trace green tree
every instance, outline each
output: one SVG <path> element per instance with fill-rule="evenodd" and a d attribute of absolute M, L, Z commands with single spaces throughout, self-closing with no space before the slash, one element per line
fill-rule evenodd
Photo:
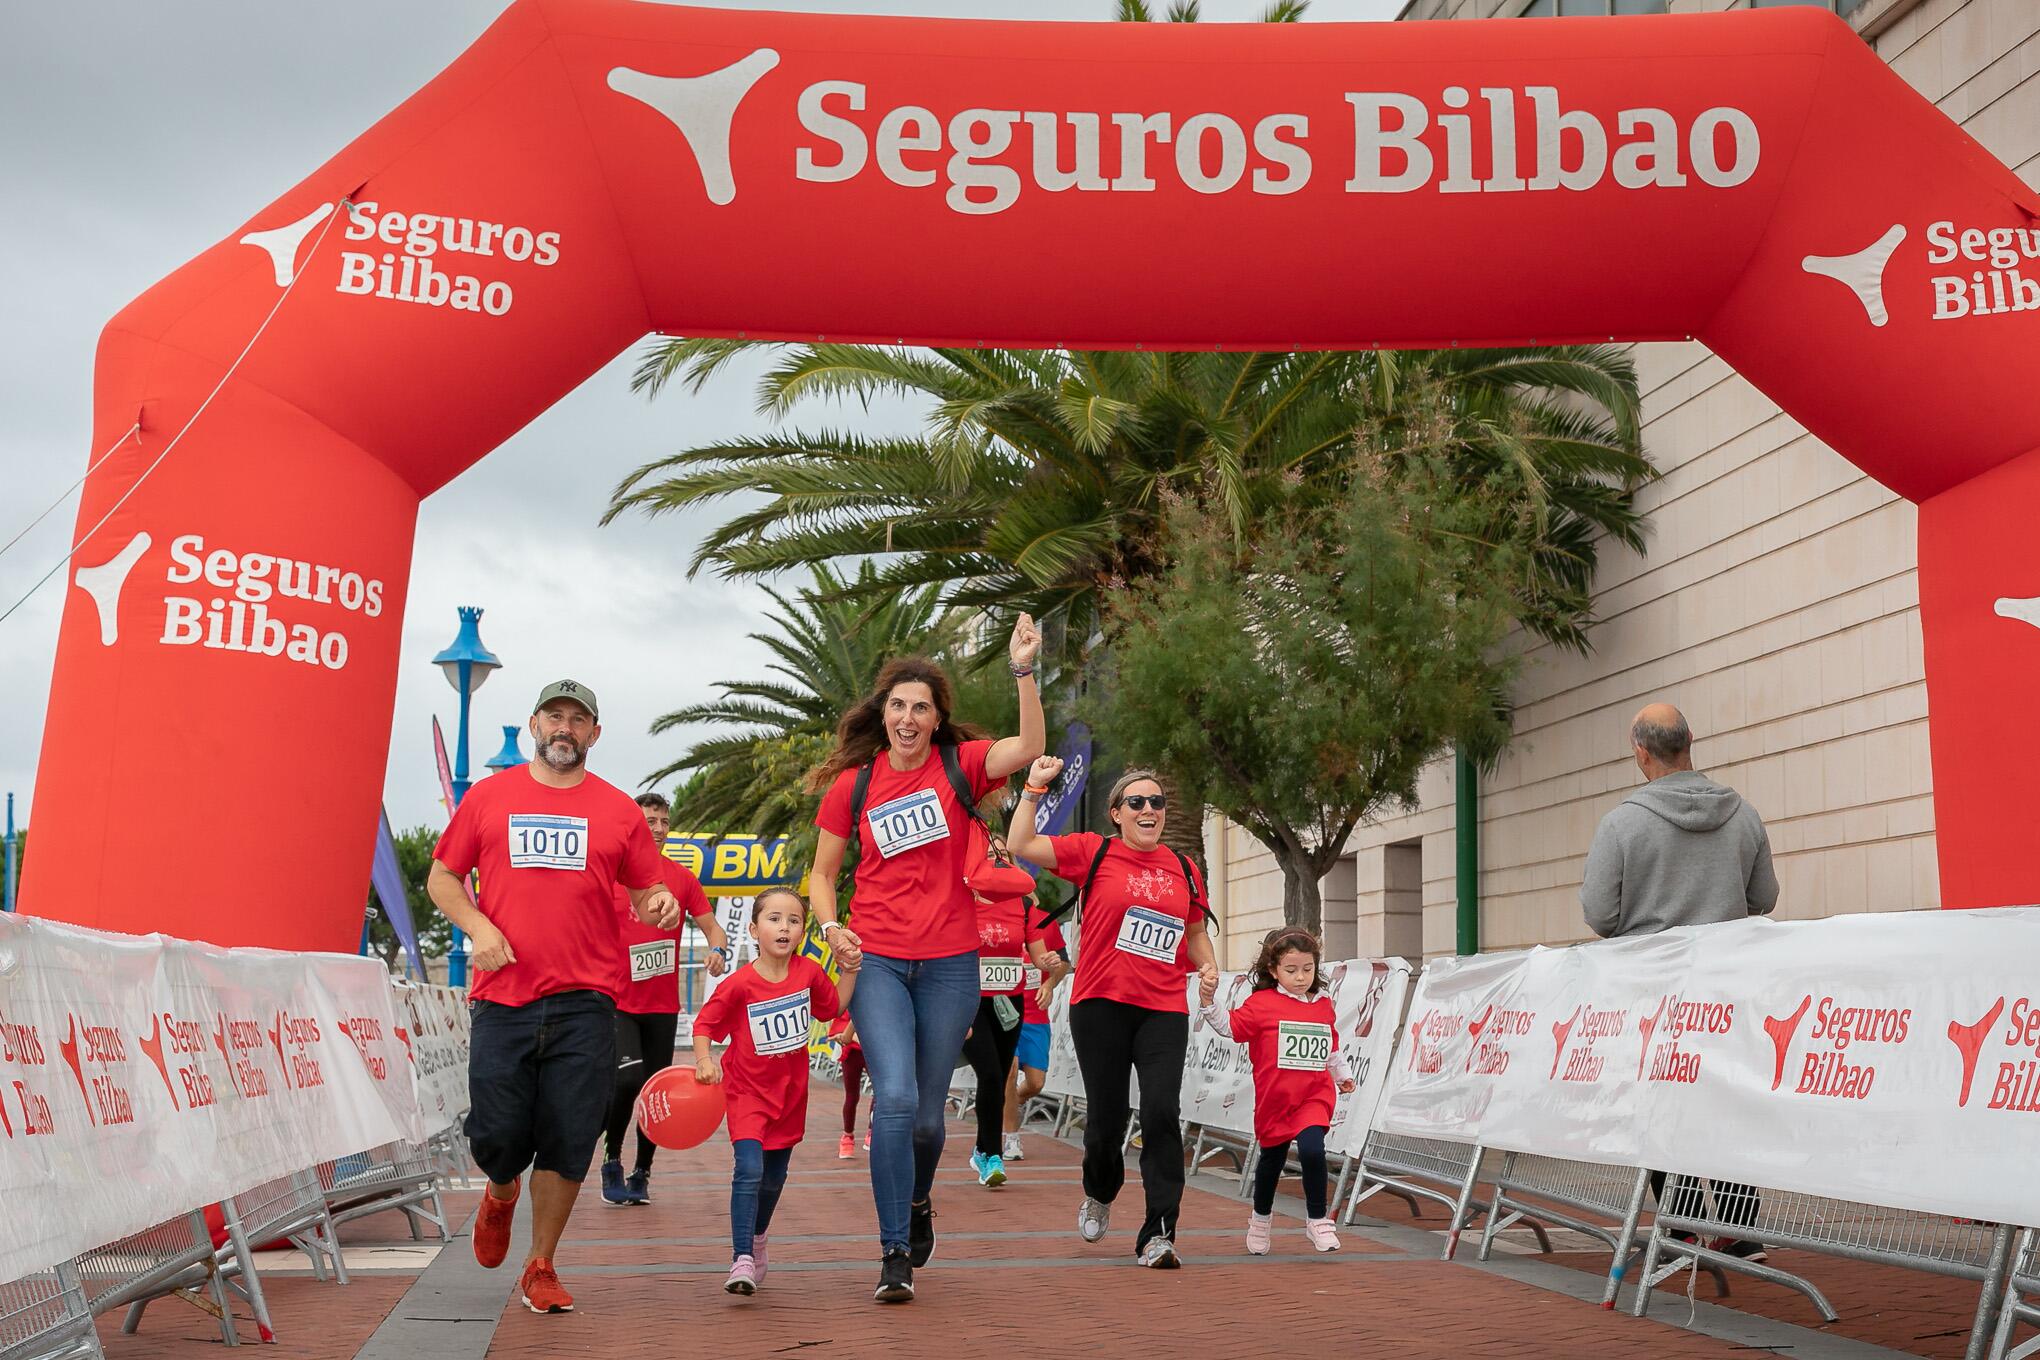
<path fill-rule="evenodd" d="M 1323 914 L 1319 885 L 1360 821 L 1394 802 L 1412 803 L 1423 767 L 1454 744 L 1490 754 L 1507 742 L 1509 727 L 1504 695 L 1516 661 L 1498 646 L 1515 618 L 1532 564 L 1519 547 L 1481 539 L 1493 511 L 1484 496 L 1462 494 L 1449 468 L 1437 461 L 1401 469 L 1398 478 L 1355 477 L 1340 497 L 1297 497 L 1258 518 L 1243 544 L 1228 523 L 1187 502 L 1171 514 L 1172 556 L 1166 573 L 1133 586 L 1113 604 L 1117 632 L 1108 663 L 1114 682 L 1102 686 L 1101 722 L 1131 753 L 1178 768 L 1201 768 L 1210 802 L 1264 844 L 1283 871 L 1285 921 L 1319 930 Z"/>
<path fill-rule="evenodd" d="M 439 833 L 422 824 L 393 835 L 398 863 L 422 956 L 429 959 L 446 956 L 450 948 L 452 925 L 429 900 L 425 887 Z M 403 972 L 402 945 L 372 886 L 368 895 L 370 948 L 394 972 Z"/>

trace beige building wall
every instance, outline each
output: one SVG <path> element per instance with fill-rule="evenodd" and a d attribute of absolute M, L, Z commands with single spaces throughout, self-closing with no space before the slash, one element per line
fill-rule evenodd
<path fill-rule="evenodd" d="M 1642 703 L 1663 698 L 1685 710 L 1696 733 L 1695 765 L 1749 797 L 1768 823 L 1781 884 L 1781 919 L 1932 907 L 1939 902 L 1916 572 L 1915 510 L 1840 459 L 1698 343 L 1637 346 L 1649 454 L 1664 475 L 1640 496 L 1654 530 L 1647 555 L 1603 552 L 1593 655 L 1582 659 L 1537 646 L 1516 689 L 1515 744 L 1480 789 L 1482 947 L 1496 949 L 1588 939 L 1576 895 L 1597 821 L 1641 781 L 1628 756 L 1626 723 Z M 2040 183 L 2040 0 L 1840 0 L 1841 9 L 1898 73 L 2031 183 Z M 1423 778 L 1419 811 L 1386 817 L 1354 835 L 1349 860 L 1325 881 L 1327 953 L 1439 955 L 1455 948 L 1454 791 L 1449 760 Z M 1242 966 L 1262 932 L 1281 921 L 1281 877 L 1273 861 L 1245 831 L 1214 818 L 1208 829 L 1228 965 Z M 1512 17 L 1539 0 L 1412 0 L 1404 18 Z M 1669 0 L 1674 13 L 1744 7 L 1746 0 Z"/>

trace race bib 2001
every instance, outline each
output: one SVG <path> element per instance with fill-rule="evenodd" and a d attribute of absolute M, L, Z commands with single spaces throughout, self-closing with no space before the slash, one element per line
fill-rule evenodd
<path fill-rule="evenodd" d="M 570 870 L 584 870 L 587 866 L 588 827 L 587 818 L 544 814 L 513 813 L 508 816 L 508 843 L 510 863 L 513 868 L 536 868 Z"/>
<path fill-rule="evenodd" d="M 924 790 L 889 801 L 869 810 L 866 815 L 879 855 L 889 859 L 902 852 L 949 838 L 950 829 L 937 793 L 933 788 Z"/>
<path fill-rule="evenodd" d="M 633 945 L 629 948 L 632 982 L 642 982 L 655 977 L 670 975 L 675 972 L 677 947 L 675 941 L 668 939 Z"/>
<path fill-rule="evenodd" d="M 765 1001 L 750 1003 L 747 1007 L 747 1021 L 754 1049 L 759 1055 L 776 1055 L 804 1049 L 808 1041 L 811 1025 L 810 995 L 805 989 L 797 993 Z"/>
<path fill-rule="evenodd" d="M 1008 994 L 1022 987 L 1024 965 L 1019 958 L 986 957 L 981 955 L 979 960 L 981 992 L 985 994 Z"/>
<path fill-rule="evenodd" d="M 1183 920 L 1148 907 L 1132 906 L 1125 913 L 1115 945 L 1119 949 L 1143 958 L 1166 963 L 1174 963 L 1185 928 Z"/>
<path fill-rule="evenodd" d="M 1283 1021 L 1277 1024 L 1277 1067 L 1282 1070 L 1323 1072 L 1328 1069 L 1332 1048 L 1332 1031 L 1329 1025 L 1317 1022 Z"/>

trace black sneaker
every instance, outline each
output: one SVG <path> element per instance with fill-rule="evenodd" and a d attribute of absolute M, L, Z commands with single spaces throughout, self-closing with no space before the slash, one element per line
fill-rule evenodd
<path fill-rule="evenodd" d="M 909 1255 L 913 1268 L 923 1268 L 932 1256 L 936 1241 L 935 1233 L 932 1225 L 933 1214 L 931 1201 L 924 1201 L 910 1206 Z"/>
<path fill-rule="evenodd" d="M 1755 1241 L 1730 1239 L 1725 1237 L 1716 1239 L 1708 1245 L 1711 1249 L 1751 1263 L 1761 1263 L 1767 1261 L 1769 1255 L 1763 1245 Z"/>
<path fill-rule="evenodd" d="M 874 1301 L 882 1303 L 905 1303 L 914 1299 L 913 1268 L 907 1253 L 895 1249 L 885 1253 L 882 1259 L 880 1281 L 873 1294 Z"/>

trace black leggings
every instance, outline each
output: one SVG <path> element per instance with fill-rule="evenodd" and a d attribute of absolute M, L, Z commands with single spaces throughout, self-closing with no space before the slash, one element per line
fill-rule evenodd
<path fill-rule="evenodd" d="M 1015 1022 L 1010 1029 L 1002 1027 L 996 1014 L 993 996 L 983 996 L 961 1054 L 977 1075 L 976 1117 L 977 1121 L 976 1150 L 987 1157 L 1001 1155 L 1007 1079 L 1018 1045 L 1020 1029 L 1018 1014 L 1022 1000 L 1017 996 L 1007 998 L 1016 1015 Z"/>
<path fill-rule="evenodd" d="M 1324 1143 L 1328 1130 L 1326 1126 L 1312 1126 L 1299 1131 L 1294 1140 L 1300 1162 L 1307 1214 L 1310 1219 L 1327 1218 L 1327 1167 Z M 1286 1163 L 1291 1141 L 1260 1147 L 1255 1173 L 1253 1208 L 1256 1214 L 1265 1216 L 1271 1213 L 1278 1184 Z"/>
<path fill-rule="evenodd" d="M 638 1014 L 621 1011 L 616 1012 L 616 1078 L 605 1131 L 605 1161 L 620 1161 L 625 1133 L 631 1127 L 634 1102 L 648 1078 L 672 1065 L 678 1016 L 673 1014 Z M 656 1147 L 640 1131 L 637 1137 L 636 1171 L 650 1171 Z"/>
<path fill-rule="evenodd" d="M 1173 1239 L 1178 1221 L 1185 1176 L 1180 1119 L 1181 1084 L 1189 1034 L 1188 1014 L 1152 1010 L 1102 998 L 1092 998 L 1070 1005 L 1071 1036 L 1087 1093 L 1083 1186 L 1087 1197 L 1108 1205 L 1116 1198 L 1126 1178 L 1122 1148 L 1129 1111 L 1129 1076 L 1139 1075 L 1142 1142 L 1140 1169 L 1146 1197 L 1146 1215 L 1136 1241 L 1137 1252 L 1155 1235 Z"/>

